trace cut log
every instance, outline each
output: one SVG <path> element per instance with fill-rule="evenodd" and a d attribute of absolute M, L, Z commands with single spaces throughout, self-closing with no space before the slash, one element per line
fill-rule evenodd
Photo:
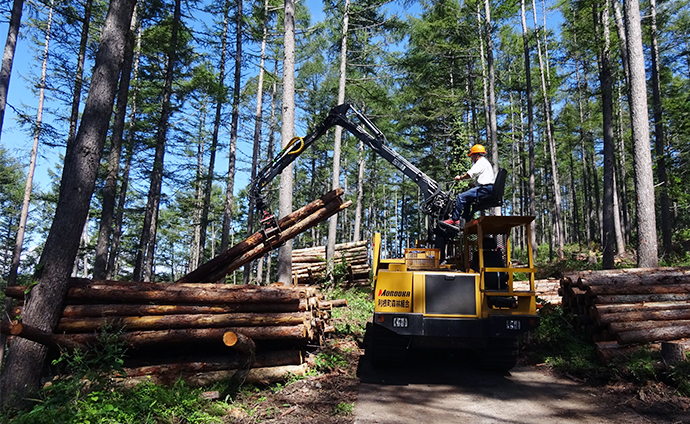
<path fill-rule="evenodd" d="M 252 339 L 246 336 L 241 333 L 229 331 L 223 334 L 223 342 L 226 346 L 231 347 L 246 354 L 253 355 L 256 350 L 256 346 Z"/>
<path fill-rule="evenodd" d="M 678 326 L 690 326 L 690 320 L 659 321 L 651 320 L 647 321 L 619 322 L 613 322 L 609 324 L 610 331 L 615 333 L 635 330 L 656 329 Z"/>
<path fill-rule="evenodd" d="M 280 244 L 291 239 L 298 234 L 307 230 L 340 211 L 350 206 L 353 202 L 349 201 L 345 203 L 340 204 L 333 202 L 310 216 L 289 228 L 282 231 L 275 244 Z M 260 245 L 250 250 L 226 264 L 216 271 L 208 273 L 203 277 L 203 281 L 215 282 L 220 280 L 228 274 L 269 251 L 273 247 L 270 245 Z"/>
<path fill-rule="evenodd" d="M 690 337 L 690 325 L 679 325 L 677 326 L 627 331 L 617 333 L 616 338 L 620 344 L 624 345 L 631 344 L 646 343 L 650 342 L 675 340 L 683 338 Z"/>
<path fill-rule="evenodd" d="M 159 376 L 147 376 L 119 379 L 114 380 L 116 384 L 126 388 L 131 388 L 143 382 L 151 382 L 163 385 L 169 385 L 174 383 L 181 379 L 191 386 L 200 387 L 231 379 L 238 370 L 222 370 L 218 371 L 203 372 L 173 376 L 166 374 Z M 267 384 L 280 382 L 284 381 L 292 375 L 301 376 L 305 374 L 308 369 L 307 363 L 300 365 L 292 365 L 262 368 L 251 368 L 244 379 L 246 383 L 263 384 Z"/>
<path fill-rule="evenodd" d="M 137 367 L 123 367 L 126 377 L 136 377 L 150 375 L 165 375 L 165 374 L 178 376 L 185 373 L 194 373 L 227 370 L 235 370 L 244 365 L 246 361 L 246 357 L 237 355 L 233 357 L 213 358 L 191 362 L 186 361 Z M 257 353 L 249 365 L 254 368 L 259 368 L 289 365 L 301 365 L 303 362 L 303 356 L 301 351 L 293 349 L 289 350 L 282 350 Z"/>
<path fill-rule="evenodd" d="M 219 314 L 167 315 L 132 317 L 67 318 L 60 319 L 56 328 L 56 332 L 75 333 L 82 333 L 95 331 L 105 326 L 116 328 L 123 328 L 127 331 L 146 330 L 157 330 L 181 328 L 210 328 L 238 326 L 284 326 L 300 324 L 304 324 L 308 318 L 302 311 L 294 313 L 241 313 Z"/>
<path fill-rule="evenodd" d="M 221 269 L 225 269 L 228 263 L 232 262 L 249 251 L 255 249 L 258 245 L 263 244 L 267 241 L 263 232 L 259 231 L 221 254 L 203 264 L 193 271 L 176 281 L 179 283 L 188 282 L 214 282 L 220 279 L 212 280 L 207 279 L 209 275 L 217 275 Z M 277 223 L 282 232 L 280 234 L 284 242 L 292 237 L 285 239 L 284 229 L 290 228 L 334 201 L 340 201 L 343 190 L 339 188 L 328 193 L 317 200 L 312 202 L 282 218 Z M 273 244 L 277 245 L 283 242 L 276 240 Z M 270 245 L 266 251 L 271 250 Z"/>
<path fill-rule="evenodd" d="M 637 311 L 667 310 L 688 309 L 690 308 L 690 302 L 686 301 L 679 301 L 675 302 L 659 302 L 631 303 L 609 304 L 596 304 L 596 312 L 601 315 L 611 313 Z"/>
<path fill-rule="evenodd" d="M 668 309 L 648 310 L 608 313 L 603 313 L 599 312 L 597 320 L 599 324 L 603 325 L 618 322 L 646 321 L 653 320 L 686 320 L 690 319 L 690 307 L 685 309 Z"/>
<path fill-rule="evenodd" d="M 63 310 L 62 317 L 69 318 L 116 316 L 174 315 L 185 314 L 220 314 L 238 312 L 296 312 L 305 311 L 307 307 L 307 300 L 302 298 L 297 306 L 294 302 L 286 303 L 273 303 L 259 304 L 253 303 L 199 306 L 195 305 L 145 305 L 123 304 L 86 304 L 66 305 Z M 21 313 L 21 307 L 14 310 Z"/>
<path fill-rule="evenodd" d="M 685 294 L 690 293 L 690 284 L 649 285 L 633 284 L 612 284 L 610 285 L 584 286 L 584 288 L 593 295 L 605 295 L 628 294 Z"/>
<path fill-rule="evenodd" d="M 650 302 L 684 301 L 690 300 L 690 293 L 686 294 L 680 294 L 670 293 L 668 294 L 641 294 L 619 295 L 599 295 L 595 297 L 596 304 L 623 303 Z"/>

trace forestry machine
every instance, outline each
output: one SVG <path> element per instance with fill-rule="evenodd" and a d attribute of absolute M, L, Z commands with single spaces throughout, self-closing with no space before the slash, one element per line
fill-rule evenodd
<path fill-rule="evenodd" d="M 442 222 L 450 215 L 455 198 L 451 190 L 444 193 L 439 184 L 389 147 L 383 134 L 372 121 L 349 104 L 342 104 L 333 108 L 323 122 L 307 137 L 296 137 L 268 164 L 261 170 L 252 184 L 251 193 L 262 216 L 262 228 L 267 237 L 279 233 L 275 217 L 267 211 L 267 204 L 261 193 L 263 188 L 301 153 L 334 126 L 339 125 L 361 140 L 418 185 L 424 198 L 420 209 L 428 218 L 430 231 L 427 240 L 405 250 L 404 258 L 386 259 L 381 257 L 381 236 L 378 232 L 373 239 L 373 275 L 375 308 L 373 321 L 367 329 L 367 354 L 378 367 L 403 361 L 409 349 L 426 348 L 468 349 L 478 351 L 485 366 L 506 372 L 516 364 L 518 353 L 518 336 L 538 326 L 534 279 L 535 269 L 533 261 L 530 231 L 531 216 L 484 216 L 468 221 L 461 230 Z M 528 267 L 512 268 L 510 236 L 514 227 L 524 227 Z M 480 200 L 473 207 L 474 212 L 501 205 L 506 172 L 500 169 L 494 187 L 494 198 Z M 516 271 L 529 276 L 529 287 L 525 290 L 514 290 L 513 281 Z"/>

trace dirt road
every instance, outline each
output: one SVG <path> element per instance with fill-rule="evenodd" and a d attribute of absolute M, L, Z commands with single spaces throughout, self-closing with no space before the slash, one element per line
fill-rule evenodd
<path fill-rule="evenodd" d="M 460 357 L 447 353 L 418 355 L 402 366 L 385 370 L 374 369 L 366 357 L 360 359 L 359 375 L 361 383 L 354 413 L 354 424 L 389 424 L 460 423 L 527 423 L 531 424 L 572 423 L 584 424 L 597 423 L 690 423 L 689 411 L 640 413 L 630 408 L 625 397 L 612 395 L 602 388 L 594 388 L 568 379 L 557 377 L 543 368 L 531 366 L 518 366 L 509 373 L 491 373 L 474 366 L 471 357 Z"/>

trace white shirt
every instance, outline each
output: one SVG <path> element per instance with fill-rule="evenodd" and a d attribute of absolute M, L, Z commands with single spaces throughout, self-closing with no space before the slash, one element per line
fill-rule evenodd
<path fill-rule="evenodd" d="M 495 178 L 492 165 L 485 157 L 481 156 L 466 173 L 474 179 L 476 185 L 481 185 L 494 184 Z"/>

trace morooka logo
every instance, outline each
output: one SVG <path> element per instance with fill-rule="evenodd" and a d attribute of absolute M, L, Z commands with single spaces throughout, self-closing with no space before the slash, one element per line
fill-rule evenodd
<path fill-rule="evenodd" d="M 411 293 L 410 291 L 403 291 L 387 290 L 380 289 L 378 295 L 379 297 L 383 296 L 394 297 L 408 297 L 412 294 Z"/>

